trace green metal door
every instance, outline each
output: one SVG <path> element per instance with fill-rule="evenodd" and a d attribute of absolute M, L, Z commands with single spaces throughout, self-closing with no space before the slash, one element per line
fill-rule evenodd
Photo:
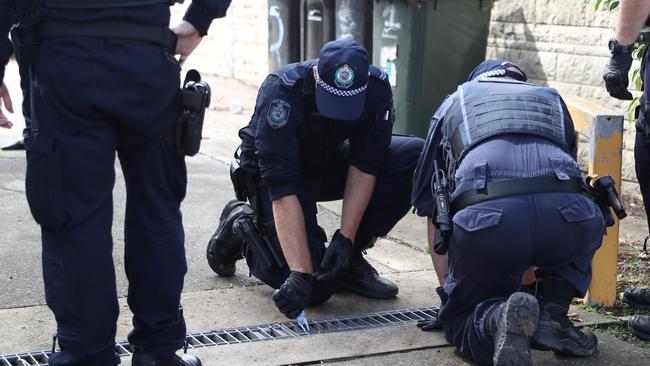
<path fill-rule="evenodd" d="M 388 74 L 393 88 L 396 113 L 395 133 L 409 134 L 424 137 L 432 115 L 447 95 L 453 92 L 459 84 L 465 81 L 470 71 L 479 63 L 485 59 L 485 55 L 492 2 L 488 0 L 376 0 L 374 10 L 373 45 L 373 63 L 381 67 Z"/>

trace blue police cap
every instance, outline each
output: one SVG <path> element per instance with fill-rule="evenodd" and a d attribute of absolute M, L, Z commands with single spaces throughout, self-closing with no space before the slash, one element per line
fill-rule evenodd
<path fill-rule="evenodd" d="M 319 113 L 328 118 L 340 120 L 355 120 L 360 117 L 365 107 L 366 92 L 368 87 L 369 69 L 368 53 L 365 48 L 361 46 L 351 38 L 342 38 L 325 44 L 321 50 L 317 68 L 316 83 L 316 102 Z"/>
<path fill-rule="evenodd" d="M 528 80 L 526 75 L 522 69 L 517 65 L 511 62 L 504 60 L 493 59 L 489 60 L 486 60 L 480 63 L 469 75 L 468 82 L 478 78 L 497 77 L 510 77 L 520 81 L 526 82 Z M 507 69 L 512 67 L 516 68 L 520 73 L 508 70 Z"/>

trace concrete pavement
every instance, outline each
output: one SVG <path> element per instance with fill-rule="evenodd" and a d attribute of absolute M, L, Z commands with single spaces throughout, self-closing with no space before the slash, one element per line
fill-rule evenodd
<path fill-rule="evenodd" d="M 285 320 L 270 301 L 271 290 L 250 276 L 243 261 L 238 262 L 237 274 L 231 278 L 221 278 L 213 274 L 205 260 L 205 248 L 209 237 L 216 228 L 221 209 L 233 196 L 227 166 L 238 143 L 237 130 L 245 125 L 250 117 L 257 89 L 231 80 L 215 79 L 211 81 L 215 94 L 211 110 L 207 115 L 202 152 L 196 157 L 187 159 L 189 180 L 187 196 L 183 204 L 188 270 L 183 298 L 183 304 L 190 332 L 272 323 Z M 40 256 L 40 233 L 30 214 L 24 195 L 25 152 L 0 152 L 0 317 L 0 355 L 48 349 L 55 326 L 52 315 L 44 304 Z M 386 328 L 311 336 L 241 345 L 211 347 L 196 351 L 203 357 L 206 365 L 233 364 L 259 365 L 331 362 L 357 365 L 376 364 L 422 364 L 465 365 L 445 342 L 441 333 L 423 333 L 413 326 L 395 326 Z M 389 235 L 368 252 L 369 260 L 383 275 L 399 283 L 400 293 L 396 299 L 385 301 L 364 299 L 349 293 L 339 293 L 325 304 L 307 311 L 309 318 L 314 319 L 395 309 L 415 308 L 435 305 L 438 300 L 433 291 L 437 285 L 428 256 L 422 250 L 426 244 L 426 229 L 423 220 L 410 213 Z M 123 268 L 123 219 L 125 195 L 123 181 L 118 162 L 114 197 L 115 209 L 113 233 L 115 246 L 114 253 L 121 309 L 118 325 L 118 341 L 125 340 L 130 327 L 130 313 L 124 298 L 127 286 Z M 589 360 L 595 364 L 609 364 L 620 358 L 631 365 L 650 355 L 646 351 L 603 337 L 601 341 L 601 355 Z M 340 202 L 330 202 L 319 205 L 319 220 L 330 237 L 338 226 L 340 215 Z M 18 117 L 13 131 L 0 130 L 0 145 L 18 136 L 21 127 Z M 8 79 L 15 105 L 19 104 L 17 78 Z M 541 363 L 563 362 L 546 353 L 535 356 Z M 243 114 L 231 114 L 229 107 L 234 101 L 244 106 Z M 586 322 L 603 323 L 611 320 L 596 317 L 588 319 L 593 314 L 580 314 Z M 13 63 L 6 75 L 15 75 Z"/>

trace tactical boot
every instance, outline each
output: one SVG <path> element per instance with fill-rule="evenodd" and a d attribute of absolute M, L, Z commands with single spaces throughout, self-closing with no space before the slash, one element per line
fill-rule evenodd
<path fill-rule="evenodd" d="M 650 315 L 633 315 L 628 322 L 628 328 L 631 333 L 637 337 L 643 340 L 650 341 Z"/>
<path fill-rule="evenodd" d="M 506 301 L 493 309 L 486 318 L 485 325 L 487 332 L 493 337 L 494 345 L 494 350 L 493 361 L 494 365 L 532 365 L 530 344 L 530 340 L 535 331 L 539 313 L 539 306 L 537 300 L 529 294 L 520 292 L 516 292 L 509 297 Z"/>
<path fill-rule="evenodd" d="M 645 288 L 631 287 L 624 291 L 623 301 L 631 306 L 646 309 L 650 309 L 650 288 Z"/>
<path fill-rule="evenodd" d="M 395 297 L 398 292 L 398 288 L 396 284 L 386 279 L 379 277 L 378 273 L 375 268 L 370 265 L 365 259 L 361 253 L 357 253 L 351 262 L 349 271 L 342 282 L 342 287 L 364 297 L 380 299 L 386 299 Z"/>
<path fill-rule="evenodd" d="M 151 353 L 141 350 L 136 350 L 132 357 L 132 366 L 201 366 L 202 363 L 198 357 L 185 354 L 180 356 L 174 355 L 170 358 L 163 359 Z"/>
<path fill-rule="evenodd" d="M 582 331 L 575 327 L 567 315 L 570 303 L 577 292 L 568 282 L 558 278 L 545 278 L 541 294 L 540 307 L 540 317 L 537 328 L 532 340 L 533 349 L 546 350 L 551 350 L 560 355 L 585 357 L 594 354 L 597 349 L 597 337 L 589 331 Z"/>
<path fill-rule="evenodd" d="M 221 215 L 218 228 L 209 240 L 206 256 L 211 269 L 220 276 L 228 277 L 234 275 L 236 268 L 236 261 L 243 258 L 242 251 L 243 239 L 240 234 L 233 231 L 234 225 L 239 219 L 245 216 L 253 214 L 253 210 L 247 203 L 236 200 L 232 200 L 225 206 Z"/>

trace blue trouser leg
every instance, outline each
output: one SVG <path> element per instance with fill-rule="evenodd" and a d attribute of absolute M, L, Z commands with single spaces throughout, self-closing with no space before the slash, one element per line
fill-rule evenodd
<path fill-rule="evenodd" d="M 111 234 L 115 152 L 119 150 L 127 185 L 126 258 L 130 283 L 129 302 L 135 315 L 133 339 L 139 345 L 158 353 L 168 354 L 181 347 L 185 330 L 178 304 L 185 267 L 182 245 L 183 237 L 179 206 L 184 194 L 185 172 L 182 159 L 174 156 L 173 146 L 160 138 L 170 130 L 179 113 L 179 67 L 157 47 L 115 40 L 67 39 L 42 43 L 33 64 L 32 84 L 33 136 L 28 139 L 27 197 L 34 217 L 41 225 L 43 241 L 43 272 L 47 302 L 57 320 L 57 332 L 61 351 L 50 357 L 50 365 L 114 365 L 120 363 L 114 352 L 116 322 L 119 309 L 116 296 Z M 141 75 L 157 75 L 150 79 L 143 79 Z"/>
<path fill-rule="evenodd" d="M 184 158 L 177 156 L 174 144 L 161 140 L 155 140 L 140 147 L 120 149 L 119 156 L 126 183 L 127 199 L 125 222 L 125 263 L 127 277 L 129 281 L 128 302 L 134 314 L 133 324 L 134 329 L 129 336 L 129 342 L 161 355 L 169 355 L 182 347 L 186 331 L 185 323 L 179 308 L 184 276 L 187 270 L 184 246 L 184 234 L 180 209 L 180 204 L 185 195 L 186 177 Z"/>
<path fill-rule="evenodd" d="M 590 269 L 582 267 L 590 261 L 601 242 L 604 225 L 599 209 L 588 198 L 578 195 L 554 193 L 508 197 L 496 199 L 471 206 L 460 211 L 454 217 L 454 230 L 449 249 L 450 272 L 444 287 L 449 297 L 440 314 L 448 341 L 456 346 L 461 354 L 480 364 L 492 363 L 493 341 L 485 328 L 485 320 L 490 311 L 520 287 L 522 274 L 532 265 L 539 266 L 541 270 L 575 284 L 590 283 Z"/>
<path fill-rule="evenodd" d="M 646 214 L 650 218 L 650 130 L 647 126 L 650 121 L 648 121 L 650 110 L 650 103 L 648 100 L 648 90 L 650 87 L 650 72 L 648 65 L 650 54 L 647 48 L 643 58 L 643 67 L 642 65 L 644 91 L 642 96 L 639 101 L 640 107 L 639 119 L 636 125 L 636 134 L 634 150 L 635 171 L 640 188 Z M 650 220 L 646 222 L 650 233 Z"/>

